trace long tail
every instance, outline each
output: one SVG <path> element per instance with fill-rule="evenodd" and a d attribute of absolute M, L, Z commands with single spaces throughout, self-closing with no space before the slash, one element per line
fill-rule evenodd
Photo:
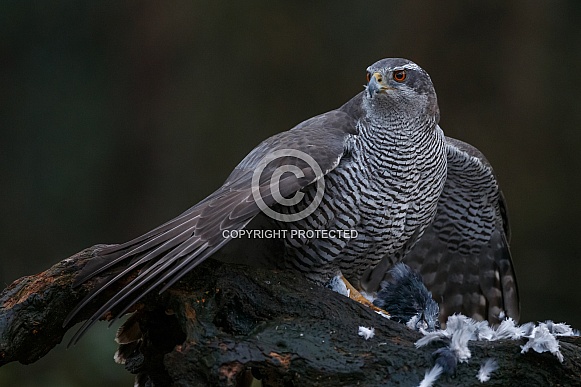
<path fill-rule="evenodd" d="M 164 291 L 228 242 L 231 238 L 224 238 L 224 230 L 243 229 L 259 211 L 256 204 L 247 192 L 230 191 L 220 195 L 216 195 L 201 202 L 179 216 L 147 233 L 124 244 L 108 246 L 98 252 L 93 264 L 87 265 L 73 284 L 77 286 L 115 266 L 128 262 L 126 267 L 119 273 L 108 278 L 94 288 L 71 312 L 64 321 L 63 326 L 68 325 L 80 310 L 111 286 L 134 271 L 139 270 L 137 277 L 130 282 L 100 307 L 83 325 L 72 338 L 69 345 L 77 342 L 90 327 L 108 311 L 120 306 L 120 311 L 115 311 L 112 323 L 125 313 L 138 300 L 162 284 L 160 293 Z"/>

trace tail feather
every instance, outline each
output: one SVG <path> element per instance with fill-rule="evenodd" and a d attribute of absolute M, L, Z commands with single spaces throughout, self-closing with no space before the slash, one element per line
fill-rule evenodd
<path fill-rule="evenodd" d="M 91 326 L 102 317 L 105 312 L 117 308 L 121 311 L 115 311 L 113 322 L 141 298 L 162 284 L 164 285 L 160 292 L 166 290 L 191 270 L 223 246 L 231 238 L 224 238 L 222 230 L 243 229 L 259 211 L 240 211 L 246 217 L 232 217 L 231 213 L 235 205 L 248 206 L 249 202 L 246 197 L 233 195 L 229 199 L 230 206 L 216 207 L 212 201 L 204 201 L 204 205 L 189 210 L 175 219 L 127 243 L 107 247 L 98 252 L 97 261 L 94 265 L 87 265 L 76 281 L 78 285 L 115 266 L 127 261 L 127 266 L 117 274 L 111 276 L 93 289 L 73 310 L 66 318 L 63 325 L 68 325 L 79 311 L 107 289 L 136 270 L 141 270 L 136 278 L 127 284 L 99 308 L 83 325 L 70 341 L 69 345 L 76 343 Z M 215 212 L 208 213 L 211 209 Z"/>
<path fill-rule="evenodd" d="M 110 325 L 117 321 L 136 301 L 163 283 L 167 281 L 160 293 L 166 290 L 217 250 L 226 242 L 210 247 L 208 241 L 201 245 L 193 243 L 185 250 L 178 252 L 173 251 L 166 256 L 150 265 L 106 303 L 99 308 L 81 327 L 71 339 L 69 345 L 77 343 L 87 330 L 95 324 L 104 313 L 122 304 L 122 308 L 118 311 L 110 322 Z M 96 296 L 112 284 L 145 262 L 140 259 L 121 273 L 107 281 L 75 308 L 68 320 Z M 124 302 L 139 290 L 141 290 L 138 296 L 131 298 L 129 302 Z"/>
<path fill-rule="evenodd" d="M 163 236 L 166 232 L 181 226 L 186 222 L 197 219 L 197 216 L 192 216 L 192 212 L 199 212 L 200 210 L 198 206 L 194 206 L 182 214 L 140 236 L 121 244 L 109 246 L 102 250 L 102 254 L 106 255 L 113 252 L 133 246 L 142 244 L 142 242 L 152 238 Z"/>

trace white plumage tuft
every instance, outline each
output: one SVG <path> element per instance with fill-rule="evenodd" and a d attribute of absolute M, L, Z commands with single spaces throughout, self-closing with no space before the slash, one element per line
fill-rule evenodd
<path fill-rule="evenodd" d="M 491 358 L 489 358 L 483 363 L 482 363 L 477 375 L 477 379 L 482 383 L 488 382 L 489 381 L 491 377 L 491 373 L 498 369 L 498 365 L 497 361 Z"/>
<path fill-rule="evenodd" d="M 443 369 L 440 365 L 435 365 L 435 366 L 425 373 L 424 379 L 420 382 L 419 387 L 432 387 L 436 380 L 441 376 Z"/>
<path fill-rule="evenodd" d="M 471 357 L 470 352 L 467 345 L 469 340 L 479 340 L 478 332 L 484 332 L 487 323 L 483 324 L 463 315 L 456 314 L 448 317 L 446 330 L 438 330 L 430 332 L 421 332 L 425 335 L 414 344 L 418 348 L 424 346 L 434 341 L 446 339 L 450 339 L 450 350 L 455 353 L 459 362 L 465 362 Z"/>
<path fill-rule="evenodd" d="M 528 336 L 529 340 L 524 346 L 521 346 L 521 353 L 526 353 L 529 349 L 533 349 L 535 351 L 539 353 L 546 352 L 550 352 L 558 358 L 560 362 L 563 362 L 563 356 L 559 349 L 559 343 L 555 336 L 549 330 L 546 323 L 540 323 L 539 326 L 535 327 L 530 335 Z"/>
<path fill-rule="evenodd" d="M 528 335 L 532 330 L 534 326 L 534 323 L 529 323 L 521 325 L 522 326 L 517 325 L 513 319 L 509 317 L 501 322 L 501 323 L 495 331 L 495 335 L 493 336 L 493 340 L 497 340 L 508 339 L 517 340 Z"/>
<path fill-rule="evenodd" d="M 430 332 L 424 331 L 423 332 L 424 336 L 416 341 L 415 345 L 416 349 L 427 345 L 431 343 L 432 342 L 444 339 L 444 338 L 448 337 L 447 334 L 446 330 L 438 330 Z"/>
<path fill-rule="evenodd" d="M 471 357 L 471 353 L 468 347 L 468 342 L 475 339 L 474 335 L 475 331 L 475 325 L 467 323 L 458 327 L 451 337 L 451 341 L 449 346 L 452 351 L 456 355 L 458 362 L 467 362 L 470 357 Z"/>
<path fill-rule="evenodd" d="M 347 297 L 349 297 L 349 290 L 348 290 L 346 285 L 343 281 L 341 275 L 337 275 L 331 279 L 327 285 L 330 289 L 338 293 Z"/>
<path fill-rule="evenodd" d="M 455 369 L 455 364 L 469 361 L 471 354 L 468 345 L 471 340 L 477 341 L 516 340 L 528 338 L 528 342 L 521 347 L 523 355 L 531 349 L 537 352 L 549 352 L 556 356 L 562 363 L 564 359 L 559 349 L 558 336 L 580 336 L 579 331 L 573 329 L 567 324 L 550 321 L 542 322 L 537 325 L 531 322 L 518 326 L 512 318 L 505 318 L 498 327 L 491 327 L 487 321 L 477 321 L 463 315 L 455 315 L 449 316 L 445 329 L 428 332 L 424 330 L 419 330 L 425 336 L 416 341 L 415 346 L 419 348 L 438 340 L 450 343 L 433 354 L 441 364 L 452 364 L 449 369 L 440 367 L 440 374 L 444 371 L 448 374 L 452 374 Z M 481 368 L 477 376 L 481 382 L 488 381 L 492 372 L 498 368 L 497 362 L 489 359 Z M 434 383 L 429 381 L 426 374 L 427 383 Z M 447 358 L 442 357 L 445 353 Z"/>
<path fill-rule="evenodd" d="M 362 337 L 366 340 L 368 340 L 374 337 L 375 333 L 375 331 L 373 327 L 368 328 L 366 327 L 360 326 L 358 331 L 358 335 Z"/>
<path fill-rule="evenodd" d="M 580 336 L 580 332 L 578 330 L 574 329 L 569 325 L 564 323 L 555 323 L 551 320 L 547 320 L 545 323 L 548 329 L 553 335 L 558 336 Z"/>

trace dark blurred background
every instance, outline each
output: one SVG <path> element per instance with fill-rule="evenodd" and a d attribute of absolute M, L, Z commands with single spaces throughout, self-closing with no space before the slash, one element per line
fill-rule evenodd
<path fill-rule="evenodd" d="M 494 166 L 508 202 L 513 229 L 512 250 L 522 298 L 522 322 L 551 319 L 581 327 L 580 264 L 577 237 L 581 232 L 579 195 L 581 171 L 581 2 L 519 1 L 447 2 L 445 7 L 434 2 L 334 1 L 184 2 L 72 1 L 26 3 L 6 0 L 0 4 L 0 261 L 0 280 L 3 286 L 22 276 L 34 274 L 90 245 L 126 241 L 182 212 L 218 187 L 238 161 L 262 139 L 287 129 L 304 119 L 339 106 L 362 89 L 366 67 L 382 57 L 399 56 L 413 59 L 430 73 L 440 99 L 441 125 L 448 135 L 467 141 L 483 151 Z M 112 361 L 114 332 L 101 323 L 79 345 L 66 351 L 62 345 L 33 365 L 10 364 L 0 369 L 0 384 L 26 386 L 129 386 L 133 378 Z"/>

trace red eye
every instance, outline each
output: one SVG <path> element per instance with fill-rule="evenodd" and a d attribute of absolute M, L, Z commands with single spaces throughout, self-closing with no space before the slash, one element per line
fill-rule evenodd
<path fill-rule="evenodd" d="M 403 82 L 406 78 L 407 75 L 406 74 L 405 70 L 398 70 L 393 72 L 393 79 L 398 82 Z"/>
<path fill-rule="evenodd" d="M 369 72 L 367 72 L 366 76 L 367 82 L 368 84 L 371 79 L 371 73 Z"/>

